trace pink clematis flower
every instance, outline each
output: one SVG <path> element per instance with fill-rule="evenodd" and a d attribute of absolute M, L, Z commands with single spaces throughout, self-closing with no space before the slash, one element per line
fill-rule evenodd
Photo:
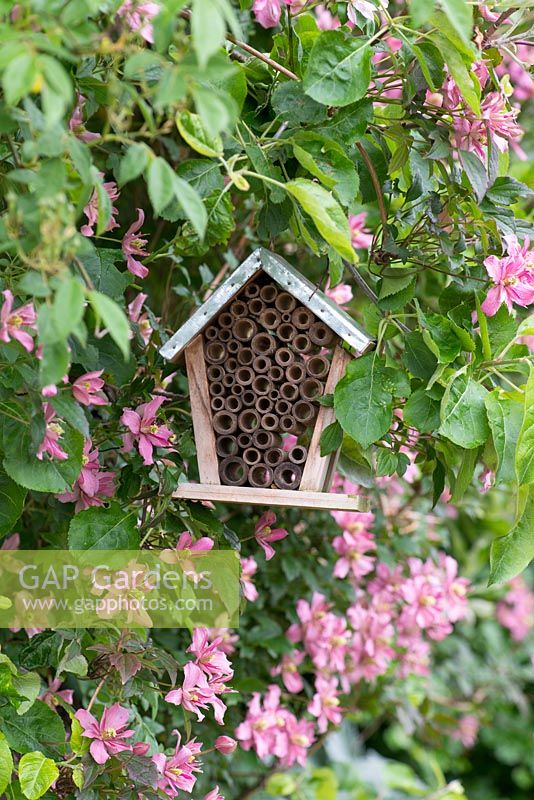
<path fill-rule="evenodd" d="M 225 800 L 223 796 L 220 794 L 219 790 L 219 786 L 217 785 L 214 789 L 207 794 L 205 796 L 203 800 Z"/>
<path fill-rule="evenodd" d="M 304 687 L 304 682 L 298 670 L 305 657 L 305 653 L 294 649 L 291 653 L 287 653 L 283 655 L 281 664 L 275 667 L 271 671 L 271 676 L 281 675 L 284 685 L 288 692 L 293 693 L 300 693 Z"/>
<path fill-rule="evenodd" d="M 219 645 L 223 639 L 214 638 L 210 643 L 210 631 L 206 628 L 194 628 L 192 635 L 193 642 L 186 651 L 196 656 L 196 663 L 209 679 L 230 680 L 233 676 L 233 671 L 232 666 L 224 652 L 219 649 Z"/>
<path fill-rule="evenodd" d="M 145 216 L 143 209 L 137 208 L 138 218 L 129 228 L 125 234 L 122 241 L 122 251 L 127 259 L 127 269 L 134 275 L 142 279 L 146 278 L 149 273 L 148 268 L 142 265 L 134 256 L 147 256 L 148 252 L 144 249 L 147 243 L 146 239 L 136 235 L 140 230 L 144 222 Z"/>
<path fill-rule="evenodd" d="M 140 2 L 137 0 L 125 0 L 118 10 L 116 15 L 123 17 L 130 30 L 139 32 L 137 33 L 148 42 L 152 44 L 154 40 L 152 22 L 153 18 L 159 14 L 160 10 L 160 4 L 156 2 Z"/>
<path fill-rule="evenodd" d="M 10 290 L 3 291 L 4 301 L 0 314 L 0 341 L 7 343 L 13 339 L 17 340 L 28 352 L 32 352 L 34 343 L 33 339 L 27 331 L 22 330 L 23 326 L 35 330 L 37 317 L 33 304 L 29 303 L 14 310 L 13 309 L 14 296 Z"/>
<path fill-rule="evenodd" d="M 187 530 L 180 535 L 176 545 L 176 550 L 188 550 L 196 552 L 203 551 L 209 551 L 213 549 L 214 543 L 212 539 L 208 537 L 202 537 L 195 541 L 193 539 L 191 535 Z"/>
<path fill-rule="evenodd" d="M 121 422 L 131 431 L 123 436 L 124 452 L 130 452 L 133 448 L 136 441 L 141 456 L 145 465 L 150 465 L 154 464 L 153 455 L 153 447 L 169 448 L 174 437 L 172 431 L 164 425 L 158 425 L 156 421 L 156 415 L 165 398 L 161 397 L 155 397 L 150 402 L 140 405 L 135 411 L 131 409 L 125 409 L 121 417 Z"/>
<path fill-rule="evenodd" d="M 461 742 L 466 748 L 470 749 L 475 745 L 480 724 L 478 719 L 473 715 L 463 715 L 458 721 L 458 728 L 453 734 L 453 738 Z"/>
<path fill-rule="evenodd" d="M 83 117 L 83 112 L 86 101 L 86 99 L 79 91 L 77 94 L 77 101 L 68 124 L 70 131 L 74 133 L 77 138 L 84 142 L 89 142 L 100 138 L 100 134 L 92 132 L 86 130 Z"/>
<path fill-rule="evenodd" d="M 118 704 L 114 704 L 103 712 L 100 722 L 89 712 L 82 709 L 76 712 L 75 716 L 84 729 L 82 735 L 93 740 L 90 746 L 90 752 L 96 764 L 105 764 L 109 758 L 121 752 L 133 750 L 131 746 L 124 741 L 132 736 L 135 731 L 126 729 L 128 723 L 129 713 L 127 709 L 123 708 Z"/>
<path fill-rule="evenodd" d="M 497 604 L 496 613 L 497 619 L 501 625 L 507 628 L 510 632 L 512 639 L 517 642 L 523 641 L 527 637 L 534 626 L 534 594 L 522 577 L 518 576 L 509 582 L 509 589 L 503 599 Z"/>
<path fill-rule="evenodd" d="M 315 10 L 316 20 L 318 29 L 323 31 L 336 29 L 340 27 L 341 23 L 338 17 L 333 15 L 323 4 L 319 4 Z"/>
<path fill-rule="evenodd" d="M 246 558 L 241 558 L 241 585 L 244 597 L 251 602 L 253 602 L 258 599 L 259 594 L 254 584 L 252 579 L 258 568 L 258 565 L 253 557 L 248 557 Z"/>
<path fill-rule="evenodd" d="M 83 212 L 87 218 L 87 223 L 81 227 L 80 231 L 84 236 L 89 237 L 94 236 L 94 227 L 97 223 L 99 207 L 98 195 L 95 188 L 88 203 L 85 207 Z M 112 204 L 119 196 L 119 190 L 115 181 L 103 182 L 103 186 Z M 112 205 L 111 214 L 105 230 L 110 231 L 119 227 L 114 217 L 118 214 L 118 209 Z M 104 173 L 99 173 L 102 178 Z"/>
<path fill-rule="evenodd" d="M 109 401 L 103 392 L 101 391 L 106 382 L 101 378 L 104 370 L 100 370 L 87 373 L 81 376 L 74 381 L 72 385 L 73 395 L 78 402 L 85 406 L 96 405 L 100 406 L 109 405 Z"/>
<path fill-rule="evenodd" d="M 340 307 L 354 299 L 352 289 L 349 284 L 341 283 L 332 289 L 328 284 L 325 290 L 326 295 L 336 302 Z"/>
<path fill-rule="evenodd" d="M 367 19 L 372 21 L 378 12 L 378 8 L 374 5 L 366 0 L 350 0 L 350 1 L 347 7 L 347 17 L 354 25 L 358 25 L 358 22 L 356 12 L 358 12 Z"/>
<path fill-rule="evenodd" d="M 342 535 L 334 538 L 333 542 L 333 546 L 336 551 L 341 557 L 336 563 L 333 572 L 334 577 L 339 578 L 345 578 L 350 572 L 356 581 L 373 570 L 375 561 L 374 556 L 366 555 L 367 552 L 376 550 L 373 534 L 365 531 L 355 533 L 345 530 Z"/>
<path fill-rule="evenodd" d="M 62 681 L 59 677 L 52 680 L 49 677 L 47 689 L 39 696 L 40 700 L 46 703 L 49 707 L 54 708 L 58 706 L 58 700 L 60 699 L 69 705 L 72 705 L 73 701 L 73 690 L 65 689 L 61 690 Z"/>
<path fill-rule="evenodd" d="M 279 23 L 281 14 L 281 4 L 282 0 L 254 0 L 253 7 L 253 12 L 258 23 L 265 28 L 275 27 Z"/>
<path fill-rule="evenodd" d="M 364 228 L 365 221 L 367 216 L 366 212 L 362 212 L 355 215 L 349 215 L 348 221 L 351 234 L 351 239 L 353 247 L 357 249 L 367 249 L 371 246 L 373 239 L 372 233 Z"/>
<path fill-rule="evenodd" d="M 218 698 L 213 686 L 209 684 L 205 675 L 197 664 L 189 661 L 184 667 L 184 680 L 181 688 L 172 690 L 165 696 L 165 700 L 174 705 L 180 706 L 196 715 L 198 721 L 202 721 L 205 716 L 201 711 L 212 705 L 215 718 L 219 724 L 223 724 L 226 707 L 222 701 Z"/>
<path fill-rule="evenodd" d="M 308 712 L 317 718 L 318 730 L 321 734 L 326 732 L 329 722 L 337 726 L 341 724 L 342 718 L 342 714 L 339 707 L 340 703 L 338 697 L 339 693 L 337 689 L 337 680 L 334 678 L 327 679 L 318 675 L 315 682 L 316 693 L 308 706 Z"/>
<path fill-rule="evenodd" d="M 490 289 L 481 307 L 485 314 L 492 316 L 496 313 L 500 306 L 504 303 L 510 312 L 513 310 L 513 303 L 525 307 L 531 305 L 534 301 L 534 258 L 530 248 L 528 237 L 521 247 L 515 235 L 504 236 L 507 250 L 507 255 L 500 257 L 493 255 L 485 259 L 484 264 L 494 284 Z"/>
<path fill-rule="evenodd" d="M 103 507 L 105 498 L 113 496 L 115 489 L 115 473 L 101 471 L 100 466 L 98 448 L 92 449 L 91 439 L 84 442 L 84 449 L 82 459 L 82 468 L 71 492 L 65 492 L 56 497 L 62 503 L 74 502 L 76 512 L 92 507 Z"/>
<path fill-rule="evenodd" d="M 158 782 L 158 788 L 172 798 L 177 797 L 179 790 L 191 793 L 197 780 L 194 773 L 201 771 L 200 763 L 197 757 L 201 751 L 201 745 L 193 740 L 182 746 L 180 733 L 176 730 L 172 733 L 178 737 L 174 755 L 168 758 L 162 753 L 157 753 L 152 757 L 152 761 L 156 766 L 161 777 Z"/>
<path fill-rule="evenodd" d="M 136 297 L 128 304 L 128 318 L 138 326 L 140 335 L 145 345 L 148 345 L 153 332 L 153 329 L 148 316 L 146 312 L 142 313 L 142 308 L 147 298 L 147 295 L 139 292 Z M 133 333 L 131 333 L 131 338 L 133 338 Z"/>
<path fill-rule="evenodd" d="M 46 425 L 45 436 L 41 444 L 38 449 L 36 456 L 39 460 L 43 460 L 44 454 L 47 453 L 51 459 L 66 460 L 69 458 L 68 454 L 61 448 L 58 442 L 63 433 L 63 429 L 60 424 L 56 420 L 56 416 L 54 408 L 47 402 L 43 407 Z"/>
<path fill-rule="evenodd" d="M 273 529 L 272 527 L 276 522 L 276 515 L 271 511 L 267 511 L 259 519 L 255 527 L 255 539 L 265 552 L 266 560 L 270 560 L 275 554 L 275 550 L 271 545 L 272 542 L 278 541 L 289 535 L 287 531 L 279 528 Z"/>

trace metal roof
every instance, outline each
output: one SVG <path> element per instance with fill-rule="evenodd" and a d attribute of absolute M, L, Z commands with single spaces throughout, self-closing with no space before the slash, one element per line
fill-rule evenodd
<path fill-rule="evenodd" d="M 263 248 L 258 248 L 226 279 L 167 342 L 159 351 L 166 360 L 176 360 L 187 346 L 235 296 L 254 275 L 262 270 L 278 284 L 290 293 L 327 325 L 358 353 L 362 353 L 372 345 L 373 341 L 354 321 L 351 317 L 306 278 L 297 271 L 283 258 Z"/>

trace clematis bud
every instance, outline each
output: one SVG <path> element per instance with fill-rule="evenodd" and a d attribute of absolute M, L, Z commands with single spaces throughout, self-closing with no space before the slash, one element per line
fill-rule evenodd
<path fill-rule="evenodd" d="M 150 749 L 150 744 L 142 742 L 138 742 L 133 745 L 132 750 L 133 754 L 137 756 L 143 756 L 147 755 L 147 754 Z"/>
<path fill-rule="evenodd" d="M 443 105 L 444 99 L 442 94 L 438 92 L 431 92 L 427 90 L 425 98 L 425 102 L 429 105 L 432 105 L 441 108 Z"/>
<path fill-rule="evenodd" d="M 236 750 L 237 746 L 237 741 L 230 737 L 222 735 L 218 737 L 215 741 L 214 745 L 216 750 L 221 753 L 227 755 L 232 753 Z"/>

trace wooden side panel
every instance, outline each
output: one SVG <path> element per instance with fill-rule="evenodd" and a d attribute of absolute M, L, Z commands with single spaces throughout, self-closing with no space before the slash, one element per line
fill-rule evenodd
<path fill-rule="evenodd" d="M 369 511 L 369 500 L 364 496 L 359 496 L 336 493 L 312 492 L 274 489 L 256 488 L 243 486 L 213 485 L 203 484 L 185 483 L 179 485 L 173 495 L 176 499 L 185 499 L 198 501 L 207 500 L 214 502 L 233 503 L 263 506 L 267 508 L 278 507 L 296 507 L 319 510 Z"/>
<path fill-rule="evenodd" d="M 220 485 L 215 437 L 213 429 L 206 368 L 204 356 L 203 337 L 201 333 L 185 348 L 185 357 L 189 388 L 192 417 L 200 477 L 202 484 Z"/>
<path fill-rule="evenodd" d="M 334 409 L 321 405 L 317 418 L 299 491 L 322 492 L 325 485 L 331 460 L 329 456 L 321 458 L 320 451 L 320 438 L 324 429 L 335 420 Z M 335 349 L 325 389 L 326 394 L 333 393 L 336 385 L 343 376 L 348 363 L 351 359 L 351 355 L 337 345 Z"/>

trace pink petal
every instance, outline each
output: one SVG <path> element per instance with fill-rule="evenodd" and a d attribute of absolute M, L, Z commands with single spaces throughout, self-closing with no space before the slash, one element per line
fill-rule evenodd
<path fill-rule="evenodd" d="M 90 748 L 90 752 L 95 762 L 100 765 L 104 764 L 108 761 L 110 757 L 103 742 L 100 740 L 96 740 L 91 743 Z"/>

